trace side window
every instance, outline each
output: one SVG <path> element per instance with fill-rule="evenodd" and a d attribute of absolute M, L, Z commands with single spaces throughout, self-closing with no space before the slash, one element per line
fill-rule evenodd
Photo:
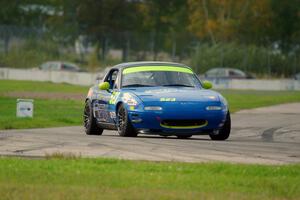
<path fill-rule="evenodd" d="M 41 65 L 41 69 L 45 70 L 49 70 L 49 63 L 47 63 L 49 62 L 45 63 Z"/>
<path fill-rule="evenodd" d="M 110 83 L 110 89 L 112 89 L 117 88 L 118 76 L 118 70 L 114 69 L 115 70 L 111 70 L 109 74 L 104 81 L 106 81 Z"/>
<path fill-rule="evenodd" d="M 238 74 L 234 71 L 233 70 L 229 70 L 229 76 L 235 76 L 240 75 Z"/>
<path fill-rule="evenodd" d="M 50 61 L 48 69 L 51 70 L 56 70 L 55 67 L 55 63 L 51 62 Z"/>
<path fill-rule="evenodd" d="M 206 72 L 207 77 L 208 76 L 216 76 L 218 71 L 216 70 L 218 69 L 212 69 Z"/>
<path fill-rule="evenodd" d="M 63 70 L 74 71 L 79 71 L 79 67 L 70 63 L 62 63 L 62 68 Z"/>
<path fill-rule="evenodd" d="M 206 72 L 206 76 L 209 77 L 224 77 L 226 73 L 224 69 L 220 68 L 215 68 L 217 69 L 212 69 Z"/>
<path fill-rule="evenodd" d="M 217 77 L 225 77 L 226 75 L 226 70 L 221 68 L 217 71 Z"/>
<path fill-rule="evenodd" d="M 60 70 L 61 69 L 60 65 L 62 65 L 58 62 L 52 62 L 50 65 L 49 69 L 52 70 Z"/>
<path fill-rule="evenodd" d="M 63 70 L 74 71 L 74 67 L 72 65 L 66 64 L 62 64 L 62 68 Z"/>
<path fill-rule="evenodd" d="M 230 76 L 243 77 L 245 76 L 243 72 L 239 70 L 230 70 L 229 73 Z"/>
<path fill-rule="evenodd" d="M 118 88 L 119 77 L 118 76 L 118 71 L 115 71 L 112 76 L 112 81 L 113 79 L 114 84 L 112 88 L 114 89 Z"/>

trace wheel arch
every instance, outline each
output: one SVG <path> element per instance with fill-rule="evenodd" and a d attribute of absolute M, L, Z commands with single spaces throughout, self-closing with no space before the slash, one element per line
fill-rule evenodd
<path fill-rule="evenodd" d="M 120 101 L 116 104 L 115 110 L 116 108 L 115 112 L 117 113 L 119 108 L 123 103 L 124 105 L 124 102 Z"/>
<path fill-rule="evenodd" d="M 85 98 L 85 102 L 89 101 L 92 102 L 93 100 L 94 99 L 90 96 L 88 96 Z"/>

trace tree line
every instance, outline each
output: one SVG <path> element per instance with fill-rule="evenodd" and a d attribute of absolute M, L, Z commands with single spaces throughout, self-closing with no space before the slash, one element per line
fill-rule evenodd
<path fill-rule="evenodd" d="M 176 40 L 176 49 L 180 48 L 185 43 L 195 39 L 208 46 L 220 46 L 220 44 L 251 45 L 268 49 L 283 55 L 299 55 L 300 49 L 300 0 L 198 0 L 83 0 L 13 0 L 1 0 L 0 5 L 0 25 L 15 25 L 45 29 L 55 35 L 57 39 L 66 42 L 73 42 L 81 35 L 87 35 L 94 41 L 99 52 L 100 59 L 104 53 L 108 35 L 122 33 L 122 40 L 126 40 L 126 33 L 130 33 L 153 36 L 153 53 L 158 52 L 161 47 L 160 34 L 166 35 L 171 40 Z M 126 41 L 123 48 L 126 54 Z M 196 46 L 200 44 L 195 44 L 195 48 L 201 49 Z"/>

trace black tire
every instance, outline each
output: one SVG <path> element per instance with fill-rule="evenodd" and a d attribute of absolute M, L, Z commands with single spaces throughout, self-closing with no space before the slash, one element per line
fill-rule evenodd
<path fill-rule="evenodd" d="M 118 121 L 117 126 L 119 135 L 125 137 L 135 137 L 137 136 L 137 132 L 136 131 L 132 125 L 128 117 L 128 113 L 126 109 L 122 103 L 118 108 L 117 115 L 117 119 Z"/>
<path fill-rule="evenodd" d="M 210 138 L 213 140 L 225 140 L 229 137 L 231 129 L 231 121 L 230 112 L 228 111 L 226 118 L 226 120 L 224 124 L 220 130 L 219 130 L 218 134 L 210 134 Z"/>
<path fill-rule="evenodd" d="M 86 101 L 84 111 L 83 119 L 84 121 L 84 125 L 85 131 L 87 135 L 102 135 L 103 131 L 103 129 L 98 127 L 96 123 L 96 120 L 93 115 L 92 106 L 90 101 Z"/>
<path fill-rule="evenodd" d="M 177 138 L 180 139 L 187 139 L 192 137 L 192 135 L 178 135 Z"/>

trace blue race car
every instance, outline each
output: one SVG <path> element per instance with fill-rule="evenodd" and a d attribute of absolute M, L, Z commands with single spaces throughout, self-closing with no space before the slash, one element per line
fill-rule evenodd
<path fill-rule="evenodd" d="M 165 136 L 175 135 L 179 138 L 188 138 L 194 135 L 209 135 L 212 140 L 225 140 L 229 137 L 231 128 L 231 120 L 227 102 L 222 95 L 209 89 L 213 86 L 209 81 L 200 81 L 190 68 L 182 64 L 165 62 L 133 62 L 120 64 L 111 68 L 105 76 L 103 82 L 90 88 L 86 99 L 84 113 L 84 125 L 86 134 L 91 135 L 101 135 L 104 129 L 118 130 L 120 136 L 136 137 L 138 133 L 149 134 L 155 134 Z"/>

